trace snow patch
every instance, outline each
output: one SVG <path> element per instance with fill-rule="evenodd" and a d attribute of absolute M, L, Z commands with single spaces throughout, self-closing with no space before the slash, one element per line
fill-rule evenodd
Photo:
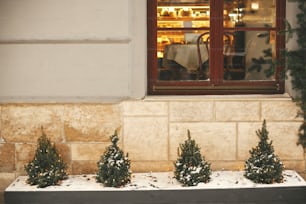
<path fill-rule="evenodd" d="M 37 188 L 37 186 L 32 186 L 26 183 L 27 176 L 20 176 L 4 191 L 8 192 L 13 191 L 25 191 L 29 192 L 38 191 L 117 191 L 140 190 L 169 190 L 190 189 L 194 189 L 237 188 L 273 187 L 306 186 L 305 180 L 297 173 L 291 170 L 283 170 L 284 181 L 283 183 L 265 184 L 256 184 L 243 176 L 244 172 L 242 171 L 213 171 L 212 173 L 210 182 L 206 183 L 200 183 L 196 186 L 184 187 L 174 178 L 173 172 L 162 172 L 140 173 L 132 173 L 131 183 L 121 188 L 105 187 L 100 183 L 96 183 L 96 175 L 92 174 L 86 175 L 70 175 L 67 180 L 63 180 L 58 186 L 49 186 L 45 188 Z"/>

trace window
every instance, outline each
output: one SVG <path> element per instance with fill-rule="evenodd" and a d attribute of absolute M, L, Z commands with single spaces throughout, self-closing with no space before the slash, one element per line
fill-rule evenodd
<path fill-rule="evenodd" d="M 253 94 L 267 94 L 284 93 L 284 82 L 280 76 L 282 69 L 276 62 L 281 56 L 281 52 L 285 46 L 285 36 L 276 34 L 284 29 L 285 9 L 285 0 L 147 0 L 148 60 L 148 94 L 177 94 Z"/>

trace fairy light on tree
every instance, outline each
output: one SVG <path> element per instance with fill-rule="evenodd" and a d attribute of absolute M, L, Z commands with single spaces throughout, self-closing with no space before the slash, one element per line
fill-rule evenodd
<path fill-rule="evenodd" d="M 110 137 L 112 144 L 109 146 L 101 157 L 97 164 L 98 166 L 98 170 L 96 178 L 96 181 L 103 184 L 108 187 L 121 187 L 130 182 L 131 176 L 130 165 L 130 161 L 128 158 L 128 154 L 124 155 L 123 151 L 118 147 L 117 143 L 119 140 L 117 133 L 117 131 Z"/>
<path fill-rule="evenodd" d="M 282 163 L 279 158 L 275 153 L 273 148 L 272 141 L 268 142 L 269 138 L 268 137 L 269 132 L 267 131 L 266 122 L 264 119 L 262 126 L 263 129 L 255 131 L 260 140 L 257 146 L 250 151 L 250 157 L 245 163 L 245 177 L 251 180 L 256 183 L 263 183 L 267 184 L 283 182 L 283 177 L 282 172 L 284 168 Z"/>
<path fill-rule="evenodd" d="M 27 172 L 28 176 L 27 182 L 31 185 L 36 185 L 40 188 L 42 188 L 53 185 L 57 185 L 60 181 L 67 178 L 66 170 L 67 166 L 66 165 L 59 154 L 54 144 L 52 144 L 50 140 L 46 135 L 42 127 L 41 127 L 42 135 L 38 139 L 38 146 L 35 153 L 33 160 L 28 163 L 25 167 L 25 171 Z"/>
<path fill-rule="evenodd" d="M 195 140 L 191 139 L 190 132 L 188 129 L 188 139 L 182 144 L 180 144 L 180 147 L 181 153 L 175 163 L 175 170 L 174 174 L 176 179 L 185 186 L 195 186 L 199 183 L 202 182 L 207 183 L 210 179 L 211 172 L 210 165 L 200 153 L 200 149 L 196 143 Z"/>

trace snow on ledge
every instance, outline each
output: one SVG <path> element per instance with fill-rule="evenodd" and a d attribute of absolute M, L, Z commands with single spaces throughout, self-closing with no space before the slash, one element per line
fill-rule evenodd
<path fill-rule="evenodd" d="M 20 176 L 4 191 L 9 192 L 19 192 L 24 191 L 28 192 L 49 191 L 117 191 L 140 190 L 163 190 L 196 189 L 220 189 L 233 188 L 278 187 L 287 187 L 306 186 L 305 180 L 297 173 L 291 170 L 283 170 L 284 181 L 283 183 L 265 184 L 256 184 L 247 179 L 243 176 L 244 172 L 242 171 L 213 171 L 212 173 L 210 182 L 206 183 L 199 183 L 198 186 L 188 187 L 182 187 L 173 176 L 173 172 L 162 172 L 140 173 L 132 173 L 131 183 L 121 188 L 104 187 L 101 183 L 97 183 L 93 174 L 75 175 L 70 175 L 68 179 L 62 181 L 60 185 L 43 188 L 38 188 L 35 186 L 31 186 L 26 183 L 27 176 Z"/>

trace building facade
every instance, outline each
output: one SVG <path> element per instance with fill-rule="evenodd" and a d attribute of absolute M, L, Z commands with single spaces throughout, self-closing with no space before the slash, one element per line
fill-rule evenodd
<path fill-rule="evenodd" d="M 147 91 L 147 6 L 145 0 L 114 0 L 110 1 L 100 0 L 27 0 L 23 1 L 1 0 L 0 7 L 0 191 L 4 190 L 6 186 L 18 176 L 25 174 L 24 166 L 33 156 L 42 125 L 47 135 L 55 142 L 68 166 L 69 174 L 95 173 L 99 157 L 110 143 L 109 138 L 118 128 L 120 137 L 120 144 L 124 151 L 129 152 L 133 172 L 160 171 L 173 171 L 173 162 L 176 158 L 178 145 L 186 139 L 188 129 L 199 144 L 204 155 L 212 164 L 212 169 L 242 170 L 250 150 L 258 141 L 255 131 L 261 128 L 262 121 L 266 118 L 268 130 L 276 151 L 288 169 L 292 169 L 305 174 L 305 152 L 301 146 L 296 145 L 298 138 L 297 134 L 303 118 L 297 117 L 298 108 L 290 97 L 294 94 L 290 88 L 290 80 L 286 81 L 286 90 L 284 94 L 266 95 L 218 95 L 150 96 Z M 286 18 L 294 24 L 297 9 L 295 3 L 287 2 Z M 287 44 L 288 49 L 294 49 L 295 44 Z"/>

